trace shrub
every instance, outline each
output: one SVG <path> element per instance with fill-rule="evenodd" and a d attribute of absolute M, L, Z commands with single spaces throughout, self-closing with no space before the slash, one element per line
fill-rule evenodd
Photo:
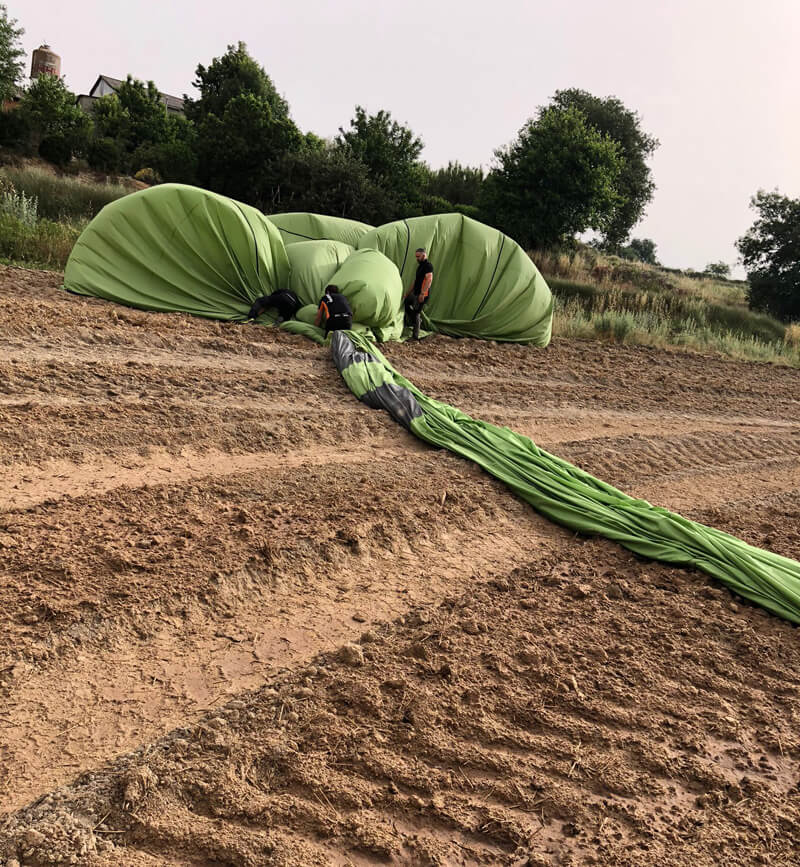
<path fill-rule="evenodd" d="M 39 146 L 39 155 L 44 159 L 58 166 L 64 166 L 68 164 L 72 156 L 72 145 L 67 136 L 62 133 L 56 133 L 42 139 Z"/>
<path fill-rule="evenodd" d="M 30 127 L 27 115 L 17 110 L 12 110 L 5 112 L 0 112 L 0 146 L 25 150 L 30 137 Z"/>
<path fill-rule="evenodd" d="M 452 203 L 440 196 L 434 195 L 424 195 L 421 201 L 423 213 L 427 215 L 452 213 L 454 209 Z"/>
<path fill-rule="evenodd" d="M 117 141 L 109 137 L 100 137 L 91 142 L 88 149 L 88 162 L 91 168 L 100 171 L 112 173 L 119 170 L 122 158 L 122 151 Z"/>
<path fill-rule="evenodd" d="M 161 183 L 161 178 L 153 168 L 149 167 L 144 167 L 135 173 L 135 179 L 147 184 L 154 185 Z"/>
<path fill-rule="evenodd" d="M 83 224 L 73 223 L 61 223 L 48 220 L 40 220 L 32 224 L 25 223 L 11 214 L 0 211 L 0 257 L 19 262 L 47 267 L 63 269 L 74 244 L 83 228 Z"/>
<path fill-rule="evenodd" d="M 15 218 L 25 225 L 32 226 L 36 223 L 38 215 L 38 199 L 34 196 L 28 196 L 22 191 L 16 191 L 11 183 L 0 183 L 0 211 Z"/>
<path fill-rule="evenodd" d="M 38 213 L 40 217 L 52 220 L 73 220 L 93 217 L 108 203 L 130 192 L 130 190 L 118 184 L 102 183 L 90 183 L 67 177 L 60 177 L 42 169 L 35 168 L 19 169 L 4 167 L 1 173 L 12 184 L 17 191 L 22 191 L 28 196 L 35 196 L 38 201 Z"/>

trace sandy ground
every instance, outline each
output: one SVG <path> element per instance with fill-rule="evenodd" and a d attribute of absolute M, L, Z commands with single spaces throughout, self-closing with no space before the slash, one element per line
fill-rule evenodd
<path fill-rule="evenodd" d="M 324 349 L 298 337 L 260 328 L 138 312 L 60 292 L 60 275 L 0 268 L 0 864 L 266 864 L 794 864 L 800 841 L 800 647 L 795 629 L 735 598 L 701 574 L 652 564 L 604 541 L 581 539 L 543 520 L 475 466 L 419 443 L 385 416 L 354 401 Z M 623 489 L 791 557 L 800 558 L 800 371 L 651 349 L 562 340 L 546 350 L 437 338 L 386 349 L 394 364 L 432 396 L 533 437 L 539 444 Z"/>

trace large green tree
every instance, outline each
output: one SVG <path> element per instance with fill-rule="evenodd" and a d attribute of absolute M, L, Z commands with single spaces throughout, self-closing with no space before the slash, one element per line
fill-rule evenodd
<path fill-rule="evenodd" d="M 166 107 L 162 100 L 158 89 L 153 81 L 143 82 L 128 75 L 126 81 L 121 84 L 116 93 L 123 114 L 127 120 L 125 130 L 126 148 L 130 151 L 134 151 L 139 147 L 146 144 L 160 143 L 166 139 L 167 119 Z"/>
<path fill-rule="evenodd" d="M 422 140 L 408 127 L 393 120 L 390 112 L 382 110 L 371 116 L 361 105 L 356 107 L 348 129 L 340 128 L 336 143 L 346 154 L 358 160 L 366 166 L 374 180 L 394 203 L 393 209 L 395 218 L 420 212 L 420 205 L 425 177 L 425 166 L 418 160 L 424 145 Z"/>
<path fill-rule="evenodd" d="M 578 233 L 591 229 L 602 231 L 607 228 L 619 203 L 618 181 L 623 165 L 619 145 L 590 125 L 579 109 L 550 106 L 539 110 L 537 116 L 522 127 L 516 140 L 507 147 L 496 151 L 497 164 L 484 184 L 481 206 L 488 219 L 523 245 L 529 247 L 546 247 L 570 241 Z"/>
<path fill-rule="evenodd" d="M 643 217 L 646 206 L 652 199 L 655 187 L 647 160 L 659 145 L 658 140 L 643 131 L 638 113 L 629 109 L 616 97 L 599 98 L 582 89 L 573 88 L 556 91 L 552 105 L 562 109 L 574 108 L 582 112 L 591 126 L 618 144 L 623 163 L 616 184 L 618 201 L 603 231 L 604 247 L 615 252 L 627 239 L 631 230 Z"/>
<path fill-rule="evenodd" d="M 123 169 L 132 173 L 146 167 L 152 169 L 162 180 L 194 182 L 196 174 L 195 134 L 193 125 L 184 117 L 169 114 L 154 82 L 143 82 L 129 76 L 115 94 L 105 96 L 95 102 L 93 109 L 95 136 L 89 151 L 90 164 L 99 169 L 106 170 Z"/>
<path fill-rule="evenodd" d="M 656 266 L 660 264 L 657 258 L 655 242 L 651 239 L 643 238 L 634 238 L 625 246 L 619 249 L 619 253 L 623 258 L 637 261 Z"/>
<path fill-rule="evenodd" d="M 393 203 L 383 188 L 376 184 L 365 164 L 332 144 L 312 142 L 309 145 L 287 154 L 281 162 L 279 168 L 280 181 L 270 206 L 272 211 L 307 211 L 349 218 L 377 225 L 394 219 Z"/>
<path fill-rule="evenodd" d="M 303 144 L 303 138 L 290 117 L 287 102 L 280 97 L 266 71 L 248 54 L 245 44 L 240 42 L 237 46 L 229 46 L 223 57 L 215 58 L 209 66 L 198 65 L 194 85 L 200 91 L 198 100 L 186 99 L 186 116 L 196 127 L 199 182 L 210 189 L 259 206 L 268 206 L 280 182 L 279 165 L 288 153 L 299 150 Z"/>
<path fill-rule="evenodd" d="M 91 123 L 87 115 L 75 105 L 75 95 L 69 92 L 61 78 L 49 75 L 40 75 L 31 84 L 23 96 L 18 110 L 25 119 L 29 130 L 31 147 L 47 159 L 57 163 L 67 163 L 72 155 L 82 155 L 86 150 Z"/>
<path fill-rule="evenodd" d="M 430 171 L 426 179 L 425 188 L 427 195 L 436 196 L 455 204 L 468 205 L 476 205 L 479 199 L 484 179 L 484 173 L 482 169 L 462 165 L 458 162 L 450 161 L 446 167 Z"/>
<path fill-rule="evenodd" d="M 769 193 L 761 190 L 751 200 L 751 206 L 758 214 L 757 219 L 744 236 L 738 240 L 736 245 L 742 257 L 749 285 L 748 301 L 751 308 L 766 312 L 784 321 L 800 321 L 800 199 L 791 199 L 775 191 Z"/>
<path fill-rule="evenodd" d="M 15 88 L 22 77 L 25 53 L 20 44 L 20 39 L 24 32 L 22 28 L 17 27 L 18 22 L 14 19 L 9 18 L 7 8 L 4 4 L 0 4 L 0 102 L 8 99 L 13 95 Z"/>

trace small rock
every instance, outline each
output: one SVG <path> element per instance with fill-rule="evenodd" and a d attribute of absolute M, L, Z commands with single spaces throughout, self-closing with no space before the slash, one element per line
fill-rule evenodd
<path fill-rule="evenodd" d="M 286 714 L 286 718 L 288 722 L 292 722 L 293 723 L 299 721 L 299 715 L 296 711 L 291 711 Z"/>
<path fill-rule="evenodd" d="M 312 689 L 308 687 L 300 687 L 294 691 L 294 696 L 297 698 L 308 698 L 312 697 L 314 693 Z"/>
<path fill-rule="evenodd" d="M 37 830 L 33 828 L 28 828 L 23 835 L 23 840 L 26 846 L 33 848 L 40 846 L 45 842 L 45 836 Z"/>
<path fill-rule="evenodd" d="M 468 619 L 462 622 L 462 628 L 467 634 L 472 635 L 477 635 L 481 632 L 479 625 L 475 619 Z"/>
<path fill-rule="evenodd" d="M 362 623 L 366 622 L 366 618 L 360 613 L 354 613 L 352 616 L 352 620 L 358 623 Z"/>
<path fill-rule="evenodd" d="M 361 635 L 359 639 L 361 643 L 373 643 L 379 641 L 377 633 L 373 630 L 368 630 Z"/>
<path fill-rule="evenodd" d="M 423 642 L 415 642 L 409 647 L 408 652 L 411 657 L 422 660 L 428 660 L 430 657 L 430 652 Z"/>
<path fill-rule="evenodd" d="M 207 722 L 208 726 L 219 729 L 223 729 L 228 727 L 228 722 L 224 718 L 220 717 L 214 717 Z"/>
<path fill-rule="evenodd" d="M 362 647 L 349 643 L 342 646 L 339 651 L 338 656 L 339 660 L 348 665 L 355 666 L 360 666 L 364 664 L 364 653 Z"/>
<path fill-rule="evenodd" d="M 427 624 L 430 622 L 431 618 L 430 614 L 424 610 L 416 610 L 418 611 L 413 611 L 408 614 L 405 619 L 405 626 L 414 627 Z"/>

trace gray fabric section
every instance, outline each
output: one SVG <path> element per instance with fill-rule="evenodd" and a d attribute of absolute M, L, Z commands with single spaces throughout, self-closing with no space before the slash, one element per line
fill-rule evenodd
<path fill-rule="evenodd" d="M 334 363 L 340 374 L 353 363 L 371 361 L 375 360 L 372 356 L 367 353 L 356 350 L 353 344 L 343 331 L 334 331 L 331 335 L 331 350 Z"/>
<path fill-rule="evenodd" d="M 409 428 L 412 420 L 423 415 L 423 411 L 413 394 L 407 389 L 390 382 L 386 382 L 358 396 L 360 400 L 372 408 L 387 410 L 396 421 Z M 369 353 L 357 350 L 344 331 L 332 332 L 331 343 L 332 356 L 337 370 L 341 373 L 353 364 L 364 363 L 382 364 L 377 358 Z"/>
<path fill-rule="evenodd" d="M 389 412 L 394 419 L 409 429 L 413 419 L 423 415 L 423 411 L 413 394 L 405 388 L 391 384 L 384 384 L 371 391 L 367 392 L 359 399 L 373 409 L 383 409 Z"/>

